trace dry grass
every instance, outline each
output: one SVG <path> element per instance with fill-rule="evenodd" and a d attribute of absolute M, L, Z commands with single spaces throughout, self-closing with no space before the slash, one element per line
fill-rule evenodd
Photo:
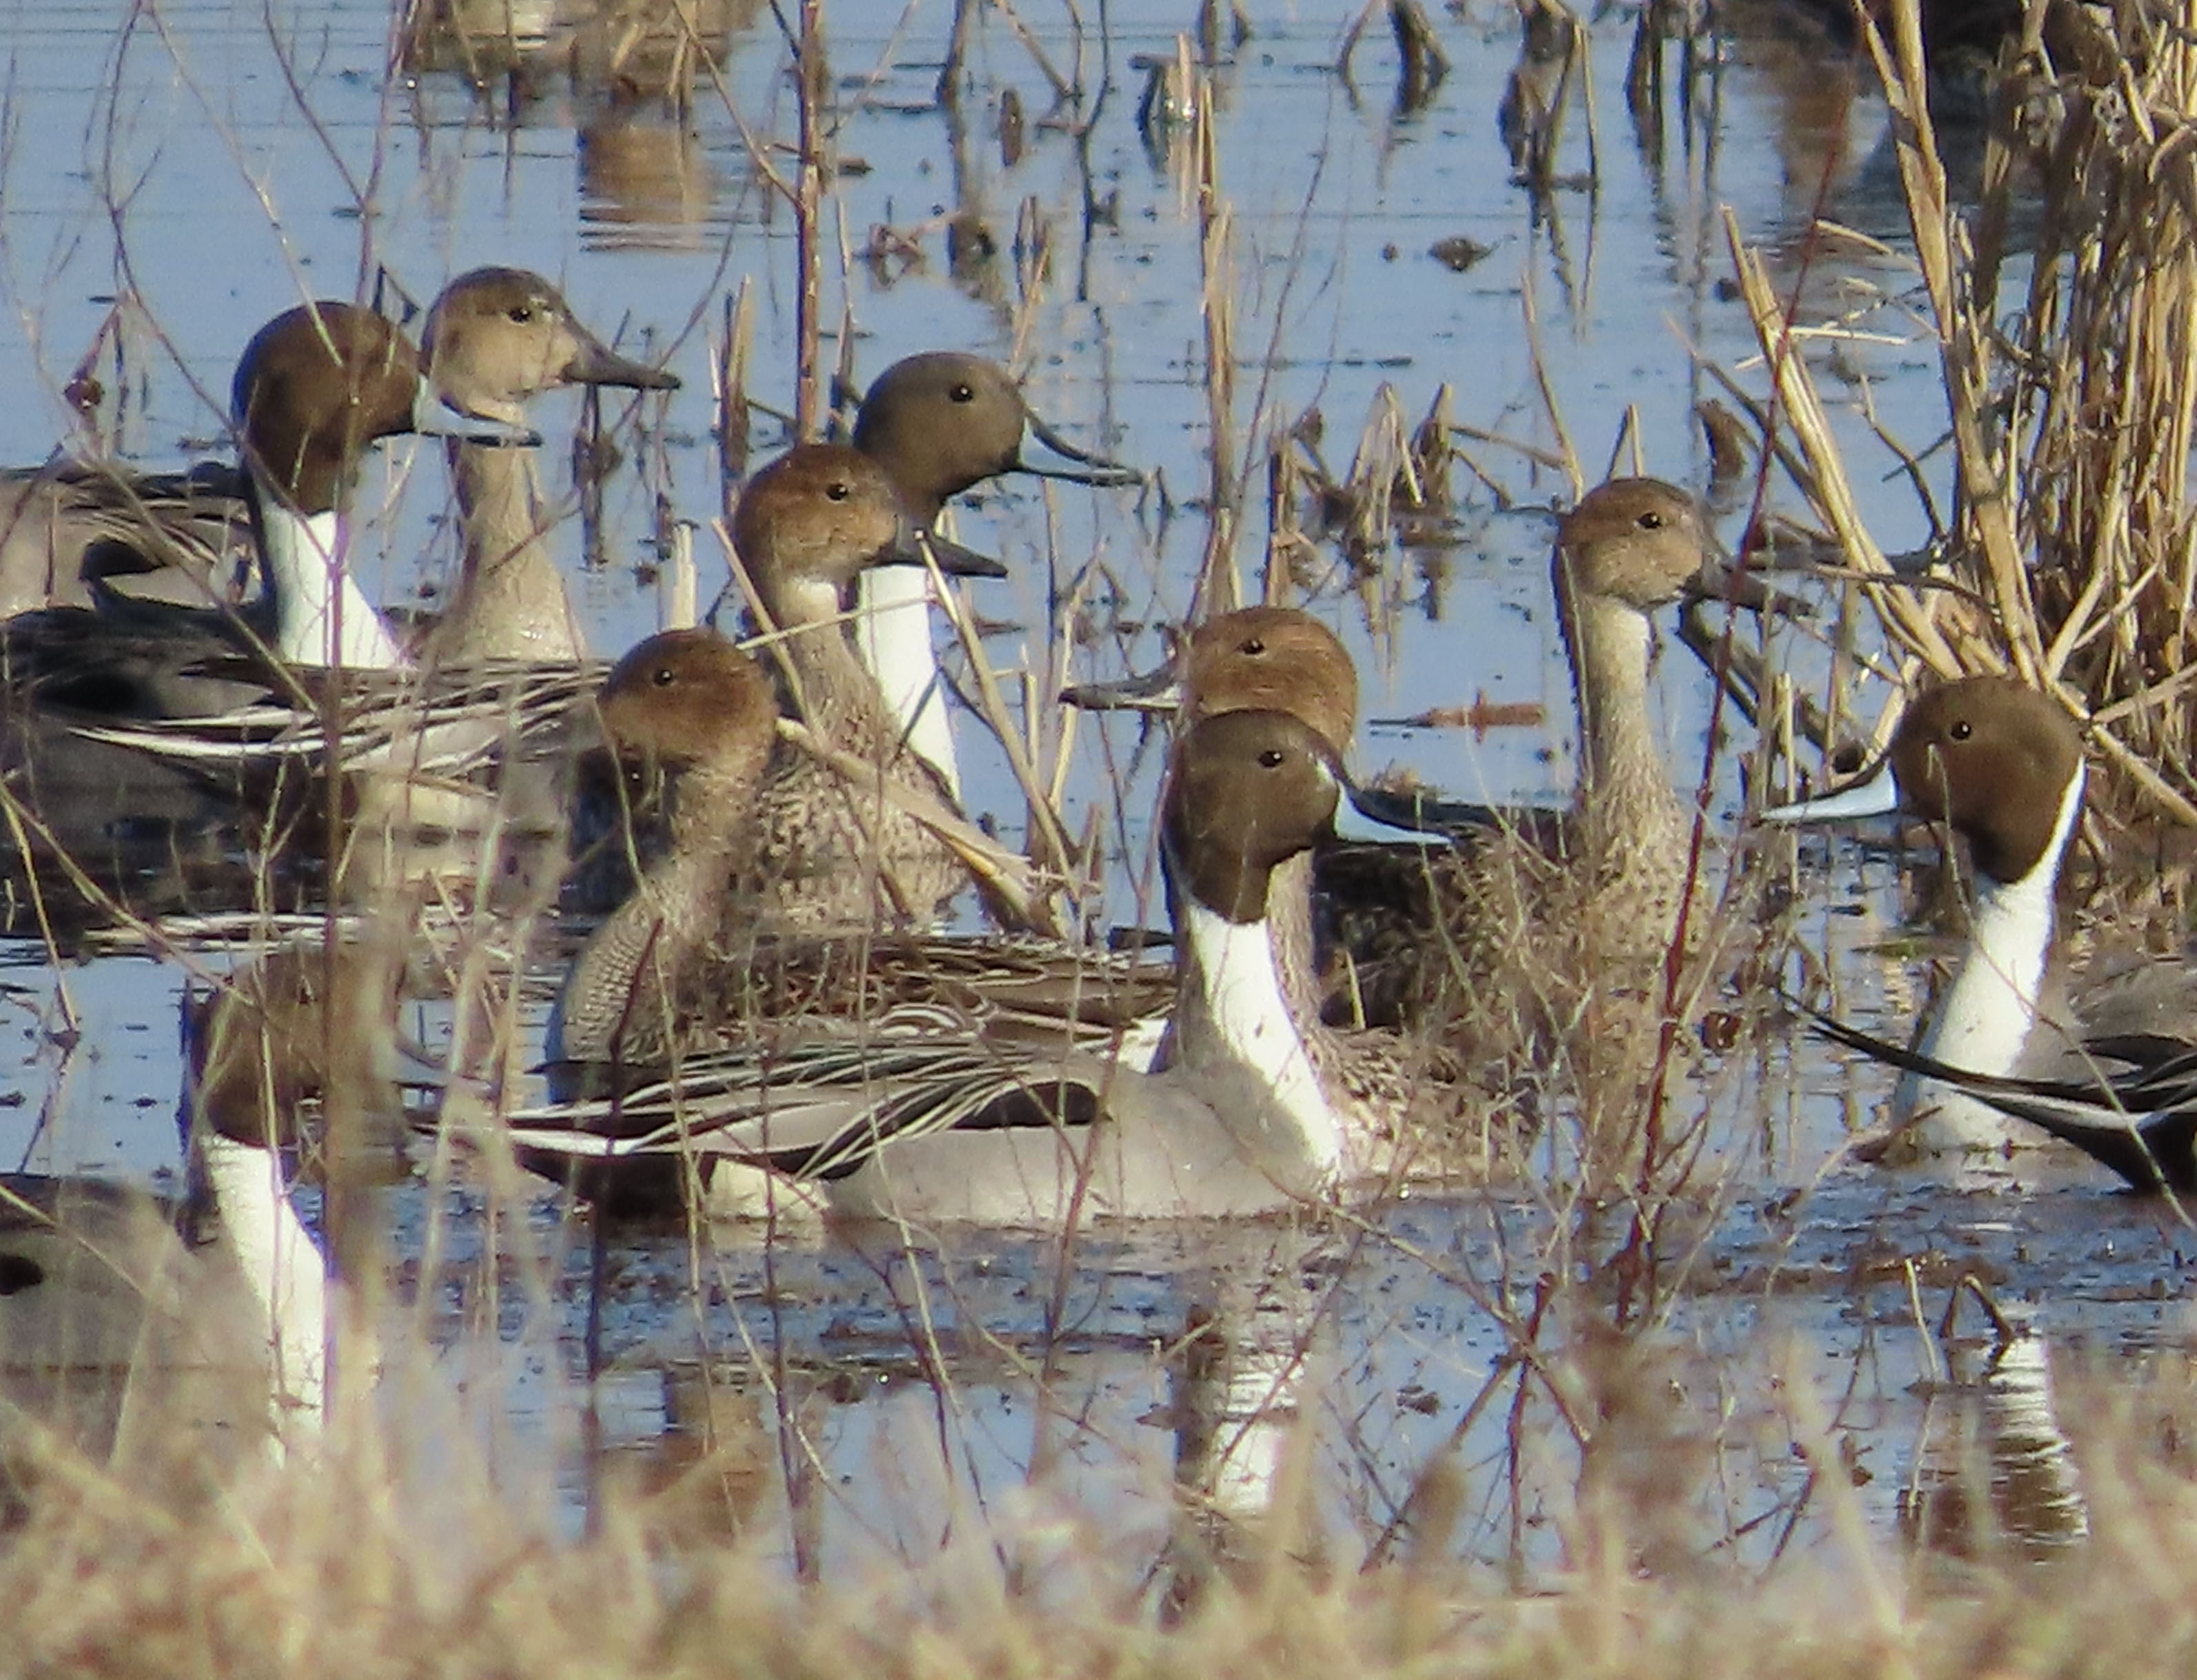
<path fill-rule="evenodd" d="M 1863 1533 L 1854 1482 L 1804 1384 L 1757 1406 L 1768 1432 L 1788 1431 L 1826 1538 L 1765 1563 L 1743 1564 L 1700 1512 L 1701 1477 L 1724 1463 L 1652 1339 L 1602 1336 L 1530 1361 L 1586 1426 L 1564 1490 L 1534 1516 L 1557 1543 L 1544 1567 L 1488 1567 L 1454 1549 L 1477 1475 L 1446 1458 L 1420 1480 L 1406 1518 L 1377 1545 L 1313 1514 L 1301 1476 L 1284 1466 L 1280 1509 L 1238 1535 L 1219 1567 L 1185 1563 L 1185 1543 L 1127 1534 L 1043 1499 L 988 1523 L 963 1523 L 927 1554 L 887 1565 L 839 1567 L 797 1584 L 779 1553 L 778 1483 L 748 1443 L 728 1441 L 661 1475 L 622 1478 L 602 1497 L 589 1534 L 573 1540 L 508 1460 L 490 1474 L 448 1393 L 406 1393 L 403 1438 L 341 1431 L 324 1461 L 247 1480 L 220 1499 L 177 1502 L 78 1460 L 49 1464 L 51 1491 L 0 1553 L 0 1591 L 11 1607 L 7 1671 L 72 1673 L 681 1675 L 1413 1674 L 1678 1676 L 1946 1676 L 2180 1672 L 2194 1654 L 2182 1561 L 2197 1541 L 2197 1503 L 2185 1451 L 2194 1396 L 2186 1365 L 2101 1388 L 2080 1371 L 2061 1381 L 2087 1542 L 2042 1567 L 1997 1522 L 1987 1480 L 1956 1499 L 1957 1455 L 1926 1522 L 1939 1548 L 1901 1560 Z M 443 1419 L 432 1445 L 419 1424 Z"/>

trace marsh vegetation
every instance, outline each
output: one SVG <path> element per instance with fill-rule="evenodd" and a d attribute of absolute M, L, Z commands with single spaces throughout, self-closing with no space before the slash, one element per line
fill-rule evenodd
<path fill-rule="evenodd" d="M 498 844 L 416 849 L 293 848 L 261 827 L 130 829 L 118 866 L 5 780 L 9 939 L 0 949 L 0 1163 L 175 1190 L 177 1097 L 315 1116 L 299 1199 L 338 1260 L 326 1438 L 265 1452 L 153 1357 L 25 1375 L 0 1348 L 0 1578 L 24 1671 L 1294 1671 L 2003 1672 L 2177 1667 L 2188 1643 L 2177 1560 L 2191 1544 L 2184 1216 L 2055 1160 L 1981 1188 L 1846 1159 L 1892 1081 L 1809 1038 L 1776 1000 L 1781 981 L 1897 1034 L 1931 984 L 1931 847 L 1772 844 L 1744 831 L 1750 791 L 1856 761 L 1922 673 L 2013 670 L 2084 717 L 2096 775 L 2080 939 L 2139 953 L 2182 946 L 2181 827 L 2197 818 L 2183 619 L 2191 597 L 2192 46 L 2185 20 L 2148 8 L 2035 7 L 1983 78 L 1903 0 L 1869 29 L 1783 9 L 1344 6 L 1278 18 L 1217 5 L 616 5 L 535 12 L 455 3 L 209 14 L 151 5 L 114 24 L 32 7 L 16 32 L 0 167 L 8 460 L 67 450 L 168 467 L 220 446 L 228 367 L 252 324 L 308 294 L 361 298 L 393 316 L 480 263 L 540 269 L 622 350 L 681 373 L 680 392 L 589 391 L 543 450 L 557 553 L 594 652 L 610 656 L 733 584 L 728 519 L 745 477 L 907 352 L 969 346 L 1010 362 L 1048 420 L 1148 474 L 1140 488 L 1008 487 L 956 515 L 1013 576 L 971 590 L 955 643 L 967 802 L 997 897 L 1031 926 L 1099 932 L 1162 922 L 1152 830 L 1160 732 L 1058 706 L 1065 683 L 1155 664 L 1174 627 L 1248 601 L 1302 602 L 1345 635 L 1365 681 L 1359 772 L 1473 800 L 1562 805 L 1580 772 L 1548 560 L 1551 515 L 1609 475 L 1645 471 L 1701 492 L 1725 550 L 1790 572 L 1805 613 L 1690 607 L 1655 663 L 1658 719 L 1687 802 L 1690 942 L 1578 1053 L 1515 1073 L 1504 1124 L 1406 1190 L 1325 1219 L 1059 1234 L 829 1228 L 791 1203 L 749 1225 L 602 1224 L 494 1143 L 497 1115 L 531 1099 L 552 978 L 576 940 L 547 864 Z M 461 541 L 426 454 L 372 471 L 355 559 L 377 600 L 433 605 Z M 393 1051 L 458 1069 L 436 1128 L 408 1137 Z M 324 1000 L 310 1046 L 285 1036 L 299 991 Z M 179 1056 L 182 1013 L 232 1049 Z"/>

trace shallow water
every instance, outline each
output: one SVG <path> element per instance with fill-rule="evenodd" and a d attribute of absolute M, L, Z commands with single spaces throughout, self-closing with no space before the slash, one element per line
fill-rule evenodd
<path fill-rule="evenodd" d="M 978 1513 L 1035 1550 L 1082 1522 L 1125 1534 L 1124 1570 L 1152 1567 L 1189 1420 L 1166 1358 L 1194 1306 L 1214 1306 L 1253 1368 L 1297 1364 L 1320 1512 L 1371 1544 L 1452 1437 L 1471 1491 L 1461 1548 L 1526 1572 L 1556 1562 L 1578 1457 L 1551 1393 L 1473 1403 L 1522 1379 L 1504 1350 L 1523 1340 L 1587 1387 L 1613 1358 L 1596 1327 L 1649 1322 L 1631 1355 L 1678 1403 L 1638 1426 L 1637 1472 L 1687 1442 L 1684 1543 L 1760 1561 L 1786 1536 L 1829 1544 L 1795 1442 L 1836 1441 L 1881 1532 L 1980 1436 L 2004 1442 L 2000 1521 L 2041 1544 L 2067 1531 L 2067 1501 L 2016 1497 L 2059 1486 L 2032 1342 L 1965 1384 L 1939 1382 L 1935 1323 L 1964 1274 L 2052 1338 L 2055 1358 L 2178 1344 L 2188 1244 L 2165 1216 L 2071 1167 L 2018 1198 L 1835 1162 L 1891 1082 L 1809 1042 L 1773 1034 L 1682 1074 L 1673 1111 L 1708 1127 L 1712 1152 L 1645 1279 L 1619 1268 L 1626 1215 L 1568 1206 L 1558 1142 L 1540 1191 L 1418 1196 L 1374 1212 L 1368 1236 L 1168 1230 L 1059 1245 L 971 1234 L 918 1263 L 850 1239 L 622 1236 L 605 1262 L 595 1406 L 573 1425 L 590 1276 L 586 1247 L 538 1187 L 525 1205 L 553 1287 L 481 1301 L 485 1197 L 472 1182 L 402 1189 L 393 1225 L 409 1298 L 461 1369 L 487 1325 L 511 1348 L 508 1404 L 556 1446 L 569 1520 L 583 1522 L 606 1480 L 654 1486 L 689 1471 L 705 1437 L 751 1473 L 701 1502 L 721 1521 L 745 1512 L 803 1561 L 924 1550 Z M 1942 426 L 1934 352 L 1896 300 L 1910 282 L 1898 261 L 1808 239 L 1811 206 L 1896 245 L 1904 229 L 1872 99 L 1826 112 L 1824 56 L 1748 14 L 1680 92 L 1675 44 L 1659 127 L 1626 109 L 1627 16 L 1592 26 L 1592 107 L 1570 109 L 1553 194 L 1517 182 L 1494 119 L 1518 51 L 1507 9 L 1443 17 L 1451 73 L 1423 110 L 1398 113 L 1385 36 L 1359 45 L 1354 87 L 1330 70 L 1349 5 L 1305 6 L 1270 21 L 1214 73 L 1217 159 L 1234 240 L 1219 282 L 1235 304 L 1234 469 L 1269 417 L 1325 416 L 1319 449 L 1340 476 L 1384 387 L 1412 425 L 1446 382 L 1458 421 L 1486 432 L 1431 538 L 1354 580 L 1329 546 L 1303 582 L 1358 652 L 1366 683 L 1360 768 L 1399 765 L 1462 797 L 1561 799 L 1572 781 L 1568 694 L 1546 594 L 1547 508 L 1571 499 L 1563 472 L 1511 447 L 1575 448 L 1587 480 L 1603 476 L 1629 403 L 1643 469 L 1699 487 L 1707 466 L 1692 405 L 1718 391 L 1703 362 L 1764 390 L 1744 313 L 1725 295 L 1724 206 L 1818 316 L 1860 310 L 1852 334 L 1809 346 L 1877 538 L 1895 551 L 1929 534 L 1852 401 L 1917 449 Z M 710 368 L 728 288 L 745 279 L 756 303 L 752 393 L 784 408 L 792 388 L 794 236 L 742 134 L 782 139 L 794 119 L 775 24 L 735 5 L 691 111 L 508 62 L 501 20 L 469 46 L 495 72 L 476 90 L 452 35 L 424 41 L 392 81 L 387 9 L 336 3 L 299 9 L 168 6 L 116 31 L 33 3 L 11 33 L 5 113 L 2 460 L 40 460 L 71 424 L 59 393 L 118 294 L 132 298 L 103 420 L 120 449 L 163 466 L 217 445 L 231 358 L 258 323 L 305 292 L 351 296 L 378 265 L 414 298 L 484 262 L 539 268 L 603 331 L 667 356 L 687 389 L 629 427 L 598 515 L 559 533 L 597 652 L 613 652 L 656 626 L 657 506 L 695 522 L 704 601 L 724 582 Z M 1041 50 L 1092 91 L 1056 111 L 1034 57 L 994 16 L 979 22 L 957 112 L 933 101 L 947 19 L 838 6 L 830 37 L 842 116 L 832 215 L 856 251 L 889 228 L 902 240 L 877 263 L 826 261 L 825 321 L 852 317 L 857 379 L 918 348 L 965 345 L 1015 359 L 1037 408 L 1063 430 L 1153 472 L 1145 494 L 1007 485 L 959 516 L 962 538 L 1014 563 L 973 605 L 1012 628 L 988 645 L 1036 694 L 1156 657 L 1156 623 L 1185 613 L 1211 524 L 1198 206 L 1185 131 L 1139 135 L 1140 55 L 1168 54 L 1190 12 L 1138 0 L 1078 40 L 1055 8 L 1024 8 Z M 173 1167 L 180 961 L 117 954 L 51 965 L 42 945 L 0 948 L 0 1163 L 152 1179 Z M 1900 912 L 1896 860 L 1844 844 L 1808 849 L 1803 941 L 1828 951 L 1846 1014 L 1897 1029 L 1917 996 L 1905 954 L 1877 951 Z M 1123 721 L 1081 727 L 1069 786 L 1071 826 L 1095 806 L 1118 849 L 1110 915 L 1132 920 L 1156 756 Z M 426 451 L 372 470 L 369 588 L 411 598 L 455 551 L 436 462 Z M 1704 762 L 1711 688 L 1698 663 L 1667 639 L 1660 692 L 1681 774 Z M 1481 698 L 1541 706 L 1546 726 L 1473 733 L 1381 723 Z M 961 731 L 971 806 L 1018 835 L 1022 801 L 1000 756 Z M 1735 827 L 1743 723 L 1726 714 L 1711 820 Z M 1782 624 L 1774 657 L 1822 686 L 1829 663 L 1812 628 Z M 1255 594 L 1265 526 L 1255 492 L 1232 559 Z M 1239 1452 L 1237 1492 L 1292 1453 L 1261 1434 Z M 1458 235 L 1493 248 L 1463 274 L 1429 253 Z M 410 1024 L 429 1040 L 452 1029 L 449 1005 L 423 1001 Z M 1020 157 L 1003 157 L 1002 99 L 1026 113 Z M 1545 1273 L 1578 1286 L 1538 1318 Z M 552 437 L 570 435 L 571 400 L 543 405 Z M 1982 1363 L 1973 1318 L 1951 1352 Z"/>

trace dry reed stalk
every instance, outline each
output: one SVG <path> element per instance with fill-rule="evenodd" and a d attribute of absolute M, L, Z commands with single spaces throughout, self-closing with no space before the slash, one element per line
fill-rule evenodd
<path fill-rule="evenodd" d="M 1423 507 L 1426 500 L 1397 394 L 1391 383 L 1383 380 L 1374 393 L 1342 492 L 1349 512 L 1342 542 L 1355 567 L 1371 571 L 1372 558 L 1388 541 L 1394 504 L 1399 498 L 1408 507 Z"/>
<path fill-rule="evenodd" d="M 1893 636 L 1940 675 L 1958 675 L 1963 669 L 1937 622 L 1938 595 L 1917 596 L 1900 583 L 1862 518 L 1812 376 L 1791 341 L 1788 310 L 1776 296 L 1762 258 L 1742 242 L 1736 217 L 1727 207 L 1724 223 L 1742 299 L 1748 310 L 1773 383 L 1778 414 L 1797 439 L 1799 453 L 1811 471 L 1807 489 Z"/>
<path fill-rule="evenodd" d="M 1291 580 L 1300 565 L 1309 561 L 1316 553 L 1315 545 L 1303 530 L 1301 516 L 1301 481 L 1304 471 L 1300 457 L 1296 432 L 1293 430 L 1270 433 L 1267 482 L 1268 542 L 1262 573 L 1261 603 L 1267 605 L 1286 605 L 1292 598 Z"/>
<path fill-rule="evenodd" d="M 748 276 L 743 275 L 736 288 L 725 296 L 723 320 L 723 338 L 716 362 L 719 459 L 724 516 L 731 518 L 737 498 L 736 486 L 745 478 L 750 454 L 751 407 L 746 378 L 752 356 L 756 309 Z"/>
<path fill-rule="evenodd" d="M 1179 37 L 1182 73 L 1193 78 L 1191 156 L 1199 223 L 1200 310 L 1204 337 L 1211 516 L 1193 599 L 1193 617 L 1224 612 L 1241 605 L 1244 593 L 1233 557 L 1238 517 L 1235 413 L 1235 269 L 1232 208 L 1221 194 L 1219 175 L 1218 128 L 1210 79 L 1189 64 L 1190 42 Z"/>
<path fill-rule="evenodd" d="M 823 0 L 800 0 L 796 65 L 798 90 L 798 154 L 793 201 L 796 221 L 797 274 L 796 319 L 797 365 L 795 432 L 803 442 L 818 437 L 825 407 L 820 350 L 821 269 L 822 265 L 820 214 L 823 189 L 823 111 L 828 95 L 829 78 L 821 27 Z"/>
<path fill-rule="evenodd" d="M 1896 150 L 1920 267 L 1939 330 L 1942 374 L 1954 431 L 1955 457 L 1970 529 L 1980 554 L 1985 587 L 2006 640 L 2005 653 L 2016 673 L 2032 685 L 2048 676 L 2009 500 L 2016 480 L 2010 433 L 1991 437 L 1986 413 L 1994 384 L 1987 310 L 1980 316 L 1965 291 L 1971 254 L 1961 223 L 1950 212 L 1946 179 L 1927 107 L 1927 75 L 1922 61 L 1920 15 L 1916 0 L 1892 0 L 1898 67 L 1894 68 L 1874 26 L 1867 32 L 1900 136 Z"/>

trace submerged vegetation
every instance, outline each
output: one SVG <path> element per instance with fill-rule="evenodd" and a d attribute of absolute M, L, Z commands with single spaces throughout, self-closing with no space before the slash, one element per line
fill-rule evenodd
<path fill-rule="evenodd" d="M 2032 37 L 2008 41 L 1980 125 L 1976 185 L 1953 185 L 1915 0 L 1895 0 L 1864 42 L 1887 90 L 1920 291 L 1879 290 L 1943 368 L 1945 435 L 1920 448 L 1870 410 L 1862 446 L 1820 382 L 1808 267 L 1838 232 L 1811 213 L 1791 252 L 1753 248 L 1726 212 L 1736 288 L 1764 359 L 1703 405 L 1716 513 L 1750 507 L 1750 557 L 1802 547 L 1845 591 L 1794 657 L 1788 628 L 1690 608 L 1687 639 L 1716 680 L 1699 761 L 1676 765 L 1684 900 L 1666 959 L 1590 999 L 1576 951 L 1531 953 L 1578 1046 L 1516 1070 L 1496 1096 L 1523 1119 L 1475 1158 L 1451 1162 L 1474 1190 L 1435 1218 L 1418 1187 L 1298 1228 L 1126 1236 L 1090 1228 L 1042 1241 L 838 1232 L 789 1196 L 752 1227 L 623 1231 L 519 1169 L 496 1122 L 520 1104 L 559 864 L 490 842 L 433 871 L 332 808 L 355 853 L 315 856 L 293 878 L 248 837 L 247 887 L 227 920 L 188 866 L 101 878 L 0 786 L 20 872 L 6 905 L 51 961 L 60 1003 L 39 1031 L 74 1044 L 64 959 L 82 950 L 148 949 L 182 966 L 223 1048 L 185 1075 L 187 1105 L 218 1101 L 285 1137 L 310 1094 L 326 1139 L 307 1172 L 339 1278 L 324 1441 L 300 1449 L 280 1426 L 195 1414 L 143 1373 L 0 1418 L 0 1598 L 12 1608 L 0 1669 L 92 1673 L 2161 1674 L 2192 1659 L 2179 1559 L 2197 1547 L 2191 1370 L 2047 1350 L 1989 1247 L 1908 1200 L 1893 1214 L 1922 1234 L 1888 1243 L 1873 1185 L 1813 1223 L 1793 1121 L 1730 1123 L 1740 1087 L 1793 1077 L 1763 1005 L 1803 911 L 1767 861 L 1716 842 L 1742 714 L 1762 724 L 1755 777 L 1853 733 L 1855 669 L 2010 669 L 2089 718 L 2117 818 L 2197 821 L 2186 608 L 2197 594 L 2188 478 L 2197 195 L 2183 127 L 2197 115 L 2197 45 L 2174 19 L 2031 8 Z M 1440 617 L 1454 552 L 1609 475 L 1678 470 L 1638 414 L 1582 414 L 1537 352 L 1556 310 L 1528 268 L 1520 332 L 1536 349 L 1531 411 L 1483 411 L 1468 369 L 1379 383 L 1354 436 L 1315 403 L 1283 412 L 1300 293 L 1326 287 L 1341 264 L 1307 203 L 1285 260 L 1253 246 L 1237 197 L 1255 160 L 1222 142 L 1234 55 L 1255 51 L 1261 18 L 1214 3 L 1184 20 L 1173 52 L 1121 65 L 1080 8 L 1034 26 L 1030 5 L 960 1 L 931 98 L 956 117 L 952 207 L 846 227 L 840 125 L 865 92 L 832 56 L 831 8 L 609 6 L 537 33 L 511 7 L 403 7 L 393 60 L 407 75 L 457 78 L 513 147 L 534 102 L 567 97 L 604 223 L 710 237 L 713 171 L 739 173 L 737 227 L 792 225 L 787 296 L 732 278 L 693 305 L 713 378 L 709 501 L 728 513 L 780 439 L 819 432 L 855 379 L 855 346 L 937 263 L 1026 364 L 1092 347 L 1047 337 L 1079 246 L 1120 225 L 1089 155 L 1103 99 L 1141 88 L 1134 124 L 1186 232 L 1180 366 L 1203 430 L 1194 484 L 1157 477 L 1136 493 L 1136 535 L 1085 553 L 1048 500 L 1041 518 L 1041 617 L 1003 658 L 994 625 L 958 623 L 957 687 L 999 743 L 1000 827 L 953 837 L 1003 918 L 1052 932 L 1162 919 L 1147 831 L 1153 759 L 1052 698 L 1075 667 L 1249 600 L 1352 603 L 1386 658 L 1406 616 Z M 1615 151 L 1592 97 L 1595 31 L 1563 6 L 1521 8 L 1501 146 L 1571 304 L 1592 292 L 1594 257 L 1566 244 Z M 675 447 L 643 409 L 644 544 L 605 536 L 617 426 L 591 406 L 574 450 L 590 566 L 641 549 L 668 619 L 693 617 L 696 553 L 739 573 L 727 520 L 671 518 Z M 1661 171 L 1713 120 L 1713 25 L 1651 4 L 1638 18 L 1624 88 L 1638 152 Z M 1391 142 L 1457 85 L 1446 30 L 1412 0 L 1370 4 L 1337 30 L 1334 82 L 1355 112 L 1386 14 L 1395 51 Z M 1008 167 L 1040 126 L 1080 151 L 1083 202 L 985 206 L 964 106 Z M 393 1069 L 417 1046 L 368 996 L 402 990 L 453 1078 L 432 1144 L 413 1140 Z M 1888 559 L 1864 511 L 1861 447 L 1888 448 L 1933 535 L 1916 564 Z M 133 304 L 120 303 L 69 382 L 69 400 L 103 426 L 132 385 Z M 728 90 L 733 32 L 775 30 L 784 103 L 739 106 Z M 1442 721 L 1521 733 L 1552 707 L 1456 679 Z M 1041 123 L 971 59 L 1011 49 L 1056 101 Z M 1430 258 L 1446 279 L 1485 270 L 1492 249 L 1442 227 Z M 301 1048 L 288 993 L 345 999 Z M 775 366 L 756 349 L 759 310 L 785 317 Z"/>

